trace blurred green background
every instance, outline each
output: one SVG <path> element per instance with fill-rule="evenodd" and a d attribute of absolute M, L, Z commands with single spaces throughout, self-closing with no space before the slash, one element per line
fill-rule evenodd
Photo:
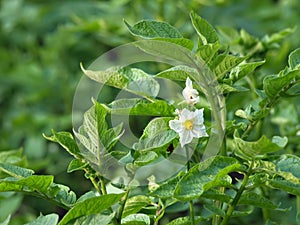
<path fill-rule="evenodd" d="M 77 83 L 82 75 L 79 65 L 81 61 L 86 69 L 91 62 L 99 56 L 108 50 L 137 39 L 130 35 L 123 22 L 123 18 L 131 24 L 143 19 L 153 19 L 166 21 L 180 30 L 185 37 L 196 40 L 189 18 L 189 13 L 192 9 L 215 26 L 230 26 L 237 29 L 243 28 L 249 33 L 259 38 L 285 28 L 300 25 L 300 5 L 298 0 L 185 0 L 178 1 L 168 0 L 137 0 L 133 1 L 125 0 L 100 1 L 92 0 L 78 1 L 80 0 L 51 1 L 35 0 L 0 0 L 0 150 L 23 148 L 23 152 L 27 156 L 28 166 L 41 174 L 52 174 L 56 177 L 55 182 L 68 185 L 79 195 L 89 190 L 91 186 L 84 178 L 82 173 L 66 174 L 67 166 L 70 160 L 69 156 L 57 145 L 48 142 L 42 137 L 42 133 L 50 134 L 50 129 L 72 131 L 72 107 L 73 97 Z M 22 224 L 35 218 L 40 212 L 44 214 L 56 211 L 63 214 L 58 208 L 42 200 L 27 196 L 7 194 L 0 194 L 0 222 L 10 213 L 14 213 L 14 224 Z M 297 28 L 294 33 L 284 40 L 280 47 L 276 46 L 266 54 L 267 62 L 263 69 L 267 73 L 279 72 L 286 64 L 288 52 L 300 46 L 299 36 L 300 32 Z"/>

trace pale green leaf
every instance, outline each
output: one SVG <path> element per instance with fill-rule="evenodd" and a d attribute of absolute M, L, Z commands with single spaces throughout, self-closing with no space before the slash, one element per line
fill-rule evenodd
<path fill-rule="evenodd" d="M 82 156 L 76 142 L 73 137 L 71 133 L 67 132 L 57 132 L 53 130 L 52 131 L 52 136 L 50 137 L 45 136 L 47 135 L 43 135 L 46 139 L 57 143 L 61 145 L 68 153 L 72 155 L 76 158 L 82 158 Z"/>
<path fill-rule="evenodd" d="M 140 155 L 134 160 L 134 165 L 139 166 L 143 166 L 148 164 L 154 161 L 158 158 L 158 154 L 153 151 L 139 151 Z"/>
<path fill-rule="evenodd" d="M 220 186 L 231 186 L 231 178 L 227 174 L 233 171 L 243 170 L 243 166 L 234 158 L 220 156 L 216 156 L 208 159 L 200 164 L 195 166 L 189 170 L 187 174 L 181 179 L 176 187 L 174 194 L 174 197 L 181 200 L 190 200 L 200 196 L 206 191 L 213 187 Z"/>
<path fill-rule="evenodd" d="M 190 75 L 191 73 L 193 77 L 198 75 L 197 70 L 193 68 L 187 66 L 179 65 L 181 66 L 176 66 L 169 69 L 163 71 L 157 74 L 156 77 L 170 79 L 168 80 L 181 81 L 186 81 L 187 77 L 188 77 L 192 76 Z"/>
<path fill-rule="evenodd" d="M 46 216 L 41 215 L 35 220 L 32 222 L 24 224 L 26 225 L 42 225 L 40 224 L 45 225 L 56 225 L 58 221 L 59 217 L 57 214 L 47 214 L 49 215 L 44 215 Z"/>
<path fill-rule="evenodd" d="M 74 171 L 81 170 L 85 168 L 88 164 L 87 162 L 83 162 L 82 160 L 78 159 L 74 159 L 69 163 L 68 167 L 67 172 L 70 173 Z"/>
<path fill-rule="evenodd" d="M 159 85 L 157 81 L 151 76 L 147 74 L 143 71 L 139 69 L 133 68 L 122 68 L 114 67 L 104 71 L 98 71 L 86 70 L 82 67 L 83 72 L 90 78 L 100 83 L 128 91 L 137 95 L 151 97 L 149 96 L 156 97 L 159 91 Z"/>
<path fill-rule="evenodd" d="M 290 53 L 288 61 L 289 63 L 289 67 L 292 69 L 300 69 L 300 48 L 297 49 Z"/>
<path fill-rule="evenodd" d="M 124 209 L 122 216 L 122 218 L 129 216 L 130 214 L 134 214 L 138 213 L 141 209 L 150 204 L 151 204 L 151 201 L 149 197 L 141 195 L 137 195 L 130 198 L 126 201 Z"/>
<path fill-rule="evenodd" d="M 285 146 L 281 145 L 281 146 L 277 145 L 279 139 L 275 138 L 275 143 L 269 140 L 266 136 L 262 136 L 258 141 L 248 142 L 241 139 L 236 131 L 234 134 L 234 139 L 236 146 L 235 154 L 240 157 L 246 160 L 252 160 L 256 158 L 258 158 L 268 153 L 275 152 L 283 148 Z"/>
<path fill-rule="evenodd" d="M 4 221 L 0 222 L 0 225 L 9 225 L 10 219 L 11 219 L 11 215 L 9 215 Z"/>
<path fill-rule="evenodd" d="M 191 222 L 191 221 L 190 217 L 180 217 L 178 218 L 173 220 L 166 225 L 192 225 Z M 200 223 L 200 222 L 208 220 L 209 219 L 204 218 L 200 216 L 195 216 L 195 218 L 194 218 L 196 223 Z"/>
<path fill-rule="evenodd" d="M 300 158 L 294 155 L 282 155 L 279 160 L 280 161 L 276 162 L 276 170 L 280 172 L 285 172 L 290 173 L 294 176 L 299 179 L 299 184 L 300 182 Z"/>
<path fill-rule="evenodd" d="M 114 101 L 110 104 L 108 105 L 107 109 L 111 114 L 126 115 L 135 115 L 156 116 L 174 116 L 175 108 L 174 106 L 169 104 L 165 101 L 161 100 L 153 100 L 153 102 L 150 102 L 146 100 L 142 99 L 120 99 Z"/>
<path fill-rule="evenodd" d="M 129 30 L 133 35 L 138 36 L 144 38 L 159 38 L 157 37 L 166 38 L 182 38 L 182 36 L 178 30 L 169 24 L 165 22 L 162 22 L 150 20 L 142 20 L 132 26 L 130 25 L 125 21 L 124 21 Z"/>
<path fill-rule="evenodd" d="M 218 36 L 215 30 L 206 20 L 202 18 L 194 12 L 192 11 L 190 15 L 191 17 L 192 23 L 200 38 L 203 45 L 207 45 L 206 44 L 218 42 L 219 40 Z"/>
<path fill-rule="evenodd" d="M 239 65 L 231 70 L 229 77 L 230 79 L 233 83 L 244 77 L 249 74 L 253 72 L 256 68 L 265 63 L 265 59 L 264 61 L 253 62 L 249 63 L 244 63 Z"/>
<path fill-rule="evenodd" d="M 90 215 L 81 217 L 77 219 L 76 220 L 72 225 L 106 225 L 110 224 L 110 223 L 113 218 L 115 214 L 116 213 L 113 213 L 109 215 L 95 214 Z"/>
<path fill-rule="evenodd" d="M 144 214 L 140 214 L 142 213 L 138 214 L 133 214 L 126 216 L 128 217 L 122 218 L 121 223 L 123 225 L 150 225 L 150 219 L 148 215 Z"/>
<path fill-rule="evenodd" d="M 166 131 L 170 129 L 169 126 L 168 122 L 173 118 L 169 117 L 158 117 L 160 118 L 155 118 L 151 120 L 145 128 L 141 137 L 141 139 L 148 138 L 155 136 L 158 133 Z"/>
<path fill-rule="evenodd" d="M 73 208 L 71 208 L 59 223 L 59 225 L 64 225 L 68 224 L 82 216 L 86 216 L 99 213 L 106 209 L 107 209 L 117 202 L 122 198 L 123 194 L 110 194 L 106 195 L 96 197 L 90 198 L 89 198 L 81 202 L 76 203 Z"/>
<path fill-rule="evenodd" d="M 190 40 L 185 38 L 154 38 L 154 40 L 164 41 L 178 45 L 179 45 L 188 49 L 191 50 L 193 49 L 194 45 L 193 41 Z"/>
<path fill-rule="evenodd" d="M 24 168 L 17 166 L 9 164 L 4 163 L 0 163 L 0 171 L 12 177 L 21 178 L 23 178 L 31 176 L 34 172 L 33 170 Z"/>

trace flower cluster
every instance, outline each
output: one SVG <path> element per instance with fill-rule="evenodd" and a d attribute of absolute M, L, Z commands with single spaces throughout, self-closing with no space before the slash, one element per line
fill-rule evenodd
<path fill-rule="evenodd" d="M 196 109 L 195 111 L 191 111 L 185 108 L 181 110 L 176 109 L 175 113 L 178 115 L 178 118 L 169 121 L 169 125 L 171 129 L 172 129 L 179 134 L 179 140 L 182 147 L 187 144 L 191 142 L 193 138 L 198 138 L 208 136 L 204 125 L 203 110 L 205 109 Z M 192 87 L 192 82 L 188 76 L 186 82 L 186 86 L 182 92 L 182 94 L 188 104 L 193 105 L 200 101 L 198 91 Z"/>

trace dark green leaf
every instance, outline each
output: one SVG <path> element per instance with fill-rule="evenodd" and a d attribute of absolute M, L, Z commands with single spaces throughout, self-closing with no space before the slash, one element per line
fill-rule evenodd
<path fill-rule="evenodd" d="M 227 55 L 221 60 L 223 61 L 219 62 L 213 70 L 213 71 L 218 78 L 219 79 L 221 79 L 225 74 L 238 65 L 246 59 L 246 57 L 239 57 L 231 55 Z"/>
<path fill-rule="evenodd" d="M 300 184 L 298 183 L 294 183 L 281 177 L 276 177 L 266 183 L 271 187 L 273 188 L 282 190 L 295 195 L 300 196 Z"/>
<path fill-rule="evenodd" d="M 197 50 L 197 55 L 198 55 L 207 63 L 209 63 L 213 58 L 219 49 L 220 47 L 220 45 L 217 41 L 216 43 L 204 45 L 199 46 Z"/>
<path fill-rule="evenodd" d="M 277 162 L 276 163 L 276 170 L 280 172 L 283 172 L 290 173 L 294 176 L 300 180 L 300 158 L 294 155 L 282 155 L 279 161 Z"/>
<path fill-rule="evenodd" d="M 143 20 L 133 25 L 135 26 L 131 26 L 125 21 L 124 21 L 129 30 L 133 35 L 138 36 L 144 38 L 159 38 L 157 37 L 166 38 L 182 38 L 182 36 L 178 30 L 169 24 L 165 22 L 154 21 L 150 20 Z"/>
<path fill-rule="evenodd" d="M 79 218 L 79 217 L 86 216 L 99 213 L 106 209 L 107 209 L 117 202 L 122 198 L 123 194 L 110 194 L 106 195 L 90 198 L 87 199 L 74 205 L 75 206 L 68 211 L 68 212 L 59 223 L 59 225 L 66 225 Z"/>
<path fill-rule="evenodd" d="M 266 77 L 265 78 L 263 82 L 263 87 L 265 92 L 268 97 L 268 98 L 272 99 L 277 96 L 281 93 L 283 93 L 288 90 L 286 89 L 291 83 L 299 74 L 299 71 L 297 70 L 293 71 L 291 71 L 286 74 L 280 75 L 270 75 Z"/>
<path fill-rule="evenodd" d="M 275 209 L 279 207 L 280 206 L 273 203 L 273 202 L 261 195 L 256 194 L 258 193 L 252 192 L 246 192 L 248 193 L 243 193 L 243 194 L 240 199 L 238 203 L 238 204 L 251 205 L 262 208 L 273 209 Z"/>
<path fill-rule="evenodd" d="M 154 40 L 163 41 L 169 42 L 174 44 L 179 45 L 186 48 L 190 50 L 192 50 L 194 46 L 194 44 L 191 40 L 183 38 L 154 38 Z"/>

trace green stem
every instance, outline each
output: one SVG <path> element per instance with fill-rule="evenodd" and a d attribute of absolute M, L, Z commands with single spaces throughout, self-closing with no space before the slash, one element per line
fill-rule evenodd
<path fill-rule="evenodd" d="M 120 225 L 122 217 L 122 216 L 125 206 L 127 200 L 129 195 L 130 190 L 128 189 L 127 189 L 124 196 L 123 196 L 122 200 L 120 204 L 120 207 L 118 211 L 117 217 L 117 221 Z"/>
<path fill-rule="evenodd" d="M 251 161 L 251 163 L 246 174 L 245 175 L 242 183 L 241 186 L 237 192 L 226 213 L 226 214 L 221 224 L 222 225 L 227 225 L 230 218 L 234 210 L 237 205 L 240 198 L 245 189 L 246 186 L 248 182 L 249 177 L 252 172 L 252 168 L 253 168 L 254 161 Z"/>
<path fill-rule="evenodd" d="M 90 179 L 93 185 L 97 192 L 101 195 L 103 195 L 103 194 L 100 188 L 99 187 L 97 182 L 94 177 L 90 177 Z"/>
<path fill-rule="evenodd" d="M 191 225 L 195 225 L 195 215 L 193 202 L 192 199 L 189 203 L 190 209 L 190 213 Z"/>
<path fill-rule="evenodd" d="M 190 213 L 191 225 L 195 225 L 195 220 L 194 205 L 192 199 L 190 202 L 189 200 Z M 189 171 L 191 166 L 190 163 L 189 157 L 189 153 L 187 148 L 184 149 L 186 149 L 187 165 L 187 172 Z"/>
<path fill-rule="evenodd" d="M 106 195 L 107 194 L 106 185 L 104 180 L 102 176 L 99 176 L 99 180 L 101 187 L 101 191 L 103 195 Z"/>

